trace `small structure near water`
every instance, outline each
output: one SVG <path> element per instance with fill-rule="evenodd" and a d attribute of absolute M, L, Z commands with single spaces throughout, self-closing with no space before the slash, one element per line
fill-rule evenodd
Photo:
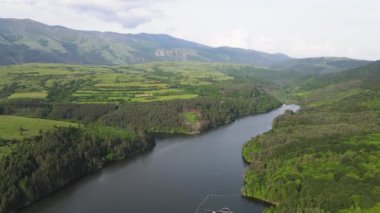
<path fill-rule="evenodd" d="M 233 211 L 226 207 L 224 208 L 223 208 L 219 210 L 214 210 L 206 209 L 205 212 L 216 213 L 233 213 Z"/>

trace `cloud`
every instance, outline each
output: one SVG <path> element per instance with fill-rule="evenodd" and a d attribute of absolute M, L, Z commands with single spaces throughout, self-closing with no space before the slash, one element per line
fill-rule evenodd
<path fill-rule="evenodd" d="M 149 22 L 157 18 L 159 18 L 163 15 L 162 11 L 154 8 L 155 4 L 165 0 L 99 0 L 57 0 L 53 1 L 47 0 L 0 0 L 1 12 L 3 11 L 7 13 L 7 9 L 13 10 L 14 16 L 21 16 L 28 14 L 36 17 L 41 16 L 38 14 L 44 14 L 45 19 L 51 18 L 56 19 L 58 14 L 66 15 L 66 18 L 72 19 L 72 17 L 83 17 L 78 22 L 82 21 L 91 17 L 100 21 L 109 23 L 110 24 L 118 24 L 124 28 L 132 29 Z"/>
<path fill-rule="evenodd" d="M 151 7 L 154 2 L 153 0 L 132 0 L 124 1 L 120 0 L 104 1 L 98 1 L 66 1 L 62 2 L 62 4 L 80 13 L 85 13 L 102 20 L 107 22 L 111 22 L 119 24 L 125 28 L 135 28 L 140 25 L 149 22 L 154 19 L 162 16 L 162 12 Z"/>

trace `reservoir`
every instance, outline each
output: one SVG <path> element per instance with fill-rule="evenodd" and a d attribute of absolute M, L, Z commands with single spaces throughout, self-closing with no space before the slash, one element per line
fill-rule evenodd
<path fill-rule="evenodd" d="M 230 209 L 235 213 L 260 213 L 267 207 L 262 203 L 248 200 L 240 196 L 240 190 L 243 185 L 244 172 L 246 167 L 241 154 L 243 145 L 252 137 L 270 130 L 273 119 L 288 109 L 295 111 L 300 107 L 296 105 L 283 105 L 282 107 L 267 113 L 241 118 L 230 124 L 194 136 L 179 136 L 156 140 L 157 144 L 152 151 L 138 156 L 132 159 L 119 161 L 87 176 L 44 199 L 33 204 L 22 211 L 26 213 L 99 213 L 107 212 L 144 213 L 204 213 L 208 209 L 217 210 L 226 207 Z"/>

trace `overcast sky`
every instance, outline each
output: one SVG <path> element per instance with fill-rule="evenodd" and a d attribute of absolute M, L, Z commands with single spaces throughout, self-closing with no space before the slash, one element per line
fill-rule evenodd
<path fill-rule="evenodd" d="M 7 18 L 28 18 L 51 25 L 60 25 L 76 29 L 87 30 L 110 31 L 125 33 L 137 33 L 141 32 L 154 33 L 163 33 L 212 46 L 228 46 L 259 50 L 272 53 L 282 52 L 294 57 L 335 56 L 345 56 L 354 58 L 380 60 L 380 0 L 374 0 L 0 0 L 0 17 Z"/>

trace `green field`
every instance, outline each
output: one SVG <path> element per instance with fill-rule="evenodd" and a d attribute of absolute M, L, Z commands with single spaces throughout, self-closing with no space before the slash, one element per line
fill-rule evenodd
<path fill-rule="evenodd" d="M 8 66 L 4 66 L 0 67 L 0 98 L 7 99 L 45 99 L 75 103 L 111 103 L 144 102 L 161 101 L 181 99 L 191 99 L 200 95 L 193 92 L 192 88 L 226 81 L 233 80 L 231 76 L 219 71 L 220 65 L 214 64 L 188 63 L 163 63 L 152 63 L 128 66 L 87 66 L 52 64 L 32 64 Z"/>
<path fill-rule="evenodd" d="M 252 66 L 220 63 L 160 62 L 154 63 L 138 64 L 127 66 L 99 66 L 55 64 L 29 64 L 6 66 L 0 66 L 0 114 L 34 117 L 56 120 L 67 120 L 85 123 L 99 122 L 122 128 L 127 128 L 131 131 L 137 128 L 153 132 L 177 132 L 186 133 L 199 131 L 207 125 L 218 126 L 222 123 L 230 122 L 241 115 L 267 111 L 280 103 L 263 90 L 268 84 L 267 80 L 279 73 L 278 72 Z"/>
<path fill-rule="evenodd" d="M 183 116 L 186 121 L 192 124 L 193 124 L 199 121 L 199 117 L 198 117 L 197 113 L 193 112 L 185 112 L 181 114 L 183 115 Z"/>
<path fill-rule="evenodd" d="M 16 92 L 9 96 L 8 99 L 20 99 L 27 98 L 38 99 L 42 99 L 46 98 L 47 94 L 46 92 L 42 91 L 38 92 Z"/>
<path fill-rule="evenodd" d="M 49 120 L 43 119 L 31 118 L 15 116 L 10 116 L 0 115 L 0 139 L 10 140 L 17 139 L 19 140 L 25 138 L 36 136 L 40 134 L 40 131 L 46 131 L 54 128 L 55 127 L 72 127 L 78 125 L 73 123 L 68 122 Z"/>

